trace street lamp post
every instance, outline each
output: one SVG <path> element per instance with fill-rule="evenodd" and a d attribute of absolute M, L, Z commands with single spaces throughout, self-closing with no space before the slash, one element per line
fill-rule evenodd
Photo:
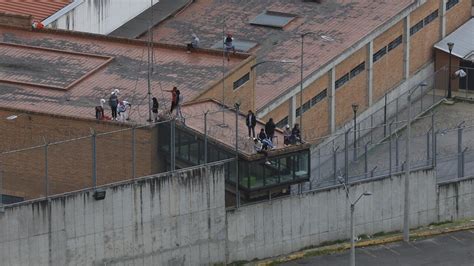
<path fill-rule="evenodd" d="M 357 156 L 357 145 L 356 141 L 357 141 L 356 137 L 357 130 L 356 117 L 359 105 L 358 107 L 358 105 L 354 103 L 355 104 L 352 104 L 353 115 L 353 119 L 354 125 L 353 124 L 354 132 L 354 141 L 353 145 L 354 153 L 353 151 L 354 156 L 354 160 L 356 160 Z"/>
<path fill-rule="evenodd" d="M 454 43 L 450 42 L 446 45 L 448 45 L 449 53 L 449 62 L 448 85 L 448 92 L 447 99 L 450 100 L 451 100 L 452 96 L 451 82 L 451 78 L 452 60 L 452 52 L 454 45 Z"/>
<path fill-rule="evenodd" d="M 368 196 L 372 195 L 372 193 L 368 191 L 366 191 L 359 195 L 355 201 L 351 201 L 349 194 L 349 189 L 348 185 L 344 182 L 344 178 L 339 176 L 338 180 L 344 187 L 346 194 L 346 196 L 350 203 L 350 242 L 351 246 L 350 251 L 350 266 L 355 266 L 355 224 L 354 219 L 355 207 L 359 200 L 364 196 Z"/>

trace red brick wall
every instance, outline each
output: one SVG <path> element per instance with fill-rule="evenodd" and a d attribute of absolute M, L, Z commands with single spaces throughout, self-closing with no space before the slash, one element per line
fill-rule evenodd
<path fill-rule="evenodd" d="M 114 123 L 107 123 L 90 120 L 67 119 L 38 114 L 22 114 L 16 119 L 11 121 L 4 118 L 19 112 L 0 110 L 0 119 L 2 146 L 2 151 L 43 145 L 43 137 L 50 142 L 54 142 L 86 136 L 90 136 L 90 129 L 95 129 L 97 133 L 122 130 L 124 131 L 96 137 L 97 167 L 97 181 L 98 185 L 124 180 L 132 177 L 132 134 L 130 128 Z M 92 137 L 82 139 L 48 146 L 48 173 L 50 184 L 50 194 L 56 194 L 92 186 Z M 43 146 L 38 148 L 2 155 L 3 185 L 5 194 L 23 197 L 29 199 L 45 195 L 44 194 L 45 159 Z M 158 172 L 159 164 L 157 160 L 157 134 L 156 129 L 136 129 L 136 173 L 138 177 Z"/>

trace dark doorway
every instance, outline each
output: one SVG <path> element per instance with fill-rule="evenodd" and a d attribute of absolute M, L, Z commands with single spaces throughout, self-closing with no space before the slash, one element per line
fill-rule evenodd
<path fill-rule="evenodd" d="M 464 70 L 467 74 L 467 76 L 463 78 L 459 78 L 459 88 L 463 90 L 469 90 L 474 91 L 474 62 L 463 60 L 461 60 L 460 64 L 460 68 Z"/>

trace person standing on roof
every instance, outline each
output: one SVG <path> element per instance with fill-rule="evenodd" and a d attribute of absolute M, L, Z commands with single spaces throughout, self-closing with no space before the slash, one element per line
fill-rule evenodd
<path fill-rule="evenodd" d="M 191 43 L 188 43 L 187 46 L 187 53 L 191 53 L 191 50 L 194 49 L 198 48 L 200 40 L 195 33 L 192 33 L 192 39 Z"/>
<path fill-rule="evenodd" d="M 181 118 L 179 119 L 184 119 L 184 117 L 181 111 L 181 107 L 183 100 L 183 96 L 180 91 L 180 90 L 177 89 L 176 92 L 176 109 L 177 117 Z"/>
<path fill-rule="evenodd" d="M 276 125 L 275 124 L 273 121 L 273 118 L 270 118 L 268 122 L 265 125 L 265 131 L 267 135 L 267 138 L 273 142 L 273 140 L 275 132 Z"/>
<path fill-rule="evenodd" d="M 154 120 L 154 122 L 158 122 L 158 116 L 159 102 L 158 102 L 156 97 L 153 97 L 152 100 L 152 109 Z"/>
<path fill-rule="evenodd" d="M 230 60 L 229 53 L 232 50 L 235 55 L 235 51 L 236 53 L 235 47 L 233 43 L 233 38 L 231 34 L 229 32 L 224 40 L 224 48 L 225 54 L 227 58 L 228 62 Z"/>
<path fill-rule="evenodd" d="M 292 132 L 289 125 L 287 124 L 284 131 L 283 130 L 284 141 L 284 145 L 289 145 L 291 144 L 291 140 Z"/>
<path fill-rule="evenodd" d="M 170 111 L 169 114 L 170 112 L 170 116 L 175 108 L 176 108 L 177 104 L 179 94 L 178 96 L 177 93 L 177 88 L 175 85 L 172 90 L 164 90 L 167 92 L 171 92 L 172 96 L 172 98 Z"/>
<path fill-rule="evenodd" d="M 113 120 L 117 120 L 117 109 L 119 101 L 118 98 L 118 89 L 115 89 L 111 94 L 111 95 L 109 98 L 109 105 L 111 108 L 112 121 Z"/>
<path fill-rule="evenodd" d="M 95 107 L 95 111 L 96 119 L 99 120 L 103 120 L 104 118 L 104 111 L 103 106 L 105 102 L 105 99 L 101 99 L 100 101 L 100 105 Z"/>
<path fill-rule="evenodd" d="M 248 128 L 248 134 L 249 140 L 251 137 L 255 138 L 255 134 L 256 118 L 254 114 L 250 109 L 246 117 L 246 125 Z M 251 135 L 252 132 L 252 137 Z"/>

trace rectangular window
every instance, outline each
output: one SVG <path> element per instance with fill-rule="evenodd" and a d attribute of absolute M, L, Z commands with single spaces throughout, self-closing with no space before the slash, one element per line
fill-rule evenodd
<path fill-rule="evenodd" d="M 459 3 L 459 0 L 448 0 L 448 2 L 446 4 L 446 10 L 448 10 L 455 6 L 455 5 Z"/>
<path fill-rule="evenodd" d="M 312 98 L 311 102 L 311 106 L 315 106 L 317 103 L 321 101 L 325 98 L 326 98 L 327 94 L 327 89 L 322 90 L 319 94 Z"/>
<path fill-rule="evenodd" d="M 286 117 L 279 121 L 276 125 L 277 128 L 284 128 L 288 123 L 288 116 L 286 116 Z"/>
<path fill-rule="evenodd" d="M 299 106 L 296 110 L 296 117 L 299 117 L 300 115 L 301 108 Z"/>
<path fill-rule="evenodd" d="M 363 62 L 350 71 L 350 77 L 351 79 L 358 75 L 360 73 L 364 71 L 365 69 L 365 62 Z"/>
<path fill-rule="evenodd" d="M 310 110 L 311 104 L 310 106 L 311 102 L 309 101 L 307 101 L 307 102 L 303 104 L 303 113 L 307 111 L 309 108 Z"/>
<path fill-rule="evenodd" d="M 246 74 L 239 79 L 233 83 L 233 88 L 234 90 L 238 88 L 248 81 L 249 81 L 250 75 L 250 73 L 248 73 Z"/>
<path fill-rule="evenodd" d="M 435 11 L 431 13 L 431 14 L 424 18 L 424 24 L 425 26 L 436 19 L 438 16 L 438 10 L 435 10 Z"/>
<path fill-rule="evenodd" d="M 382 58 L 387 52 L 387 47 L 385 46 L 374 54 L 373 55 L 373 62 L 375 62 Z"/>
<path fill-rule="evenodd" d="M 423 27 L 423 20 L 422 20 L 410 28 L 410 35 L 414 35 L 416 32 L 420 31 Z"/>
<path fill-rule="evenodd" d="M 337 89 L 341 87 L 347 82 L 349 81 L 349 73 L 347 73 L 335 82 L 335 89 Z"/>
<path fill-rule="evenodd" d="M 402 43 L 402 35 L 401 35 L 394 40 L 388 44 L 387 48 L 388 52 L 389 52 L 394 49 Z"/>

